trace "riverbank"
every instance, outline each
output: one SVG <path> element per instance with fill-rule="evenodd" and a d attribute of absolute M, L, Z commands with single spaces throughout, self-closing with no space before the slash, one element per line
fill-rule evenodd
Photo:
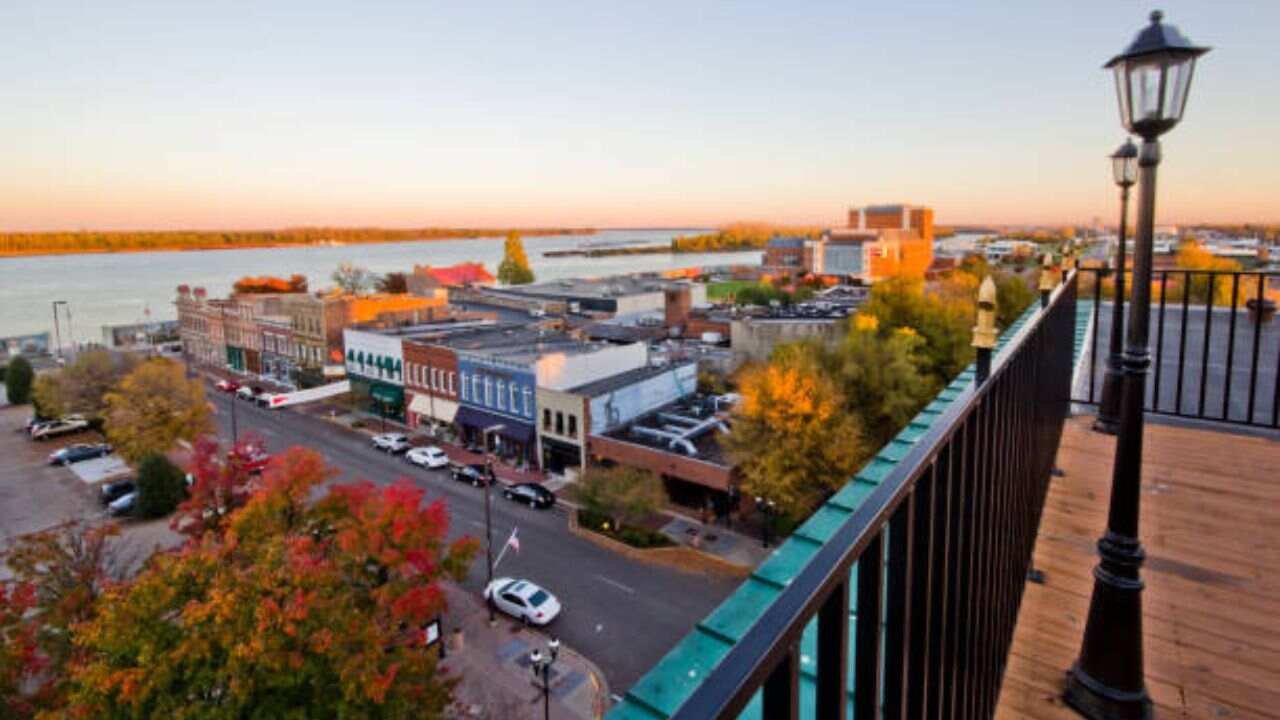
<path fill-rule="evenodd" d="M 575 257 L 595 258 L 621 256 L 664 254 L 682 255 L 693 254 L 736 253 L 754 250 L 763 250 L 763 244 L 759 248 L 747 247 L 732 247 L 697 249 L 680 247 L 675 247 L 670 244 L 650 245 L 606 248 L 553 250 L 542 252 L 543 257 Z"/>
<path fill-rule="evenodd" d="M 511 231 L 526 237 L 567 236 L 593 236 L 599 232 L 593 228 L 524 228 L 502 229 L 440 228 L 397 229 L 377 228 L 299 228 L 294 229 L 255 231 L 149 231 L 0 233 L 0 258 L 125 253 L 263 249 L 305 247 L 334 247 L 380 243 L 491 239 L 504 237 Z"/>

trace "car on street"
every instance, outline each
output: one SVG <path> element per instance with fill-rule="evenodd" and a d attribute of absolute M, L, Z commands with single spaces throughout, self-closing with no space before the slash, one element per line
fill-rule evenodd
<path fill-rule="evenodd" d="M 44 440 L 63 435 L 79 432 L 89 428 L 89 422 L 80 415 L 72 415 L 34 426 L 31 431 L 31 438 L 37 440 Z"/>
<path fill-rule="evenodd" d="M 478 487 L 483 487 L 488 481 L 488 470 L 484 464 L 470 464 L 450 463 L 450 470 L 451 476 L 455 481 L 466 482 Z"/>
<path fill-rule="evenodd" d="M 253 386 L 240 386 L 235 392 L 236 397 L 242 400 L 253 401 L 264 391 L 261 387 Z"/>
<path fill-rule="evenodd" d="M 261 407 L 271 409 L 279 406 L 279 404 L 288 398 L 288 393 L 264 392 L 256 397 L 256 404 Z"/>
<path fill-rule="evenodd" d="M 538 509 L 547 509 L 555 506 L 556 496 L 552 491 L 537 483 L 519 483 L 507 487 L 503 493 L 504 497 L 509 500 L 526 504 L 531 508 Z"/>
<path fill-rule="evenodd" d="M 222 379 L 215 384 L 215 388 L 220 391 L 228 393 L 234 393 L 240 389 L 241 385 L 233 380 L 226 379 Z"/>
<path fill-rule="evenodd" d="M 104 457 L 112 452 L 112 447 L 104 443 L 95 444 L 77 443 L 62 448 L 48 455 L 49 465 L 67 465 L 85 460 Z"/>
<path fill-rule="evenodd" d="M 127 493 L 108 503 L 108 511 L 110 515 L 115 517 L 130 516 L 134 513 L 138 492 L 135 490 Z"/>
<path fill-rule="evenodd" d="M 484 593 L 485 599 L 492 602 L 497 609 L 520 620 L 526 624 L 544 626 L 553 621 L 563 611 L 560 602 L 548 591 L 528 580 L 507 578 L 497 578 L 486 587 Z"/>
<path fill-rule="evenodd" d="M 104 505 L 109 505 L 114 501 L 136 490 L 136 485 L 133 480 L 126 479 L 109 482 L 101 486 L 100 491 L 100 502 Z"/>
<path fill-rule="evenodd" d="M 405 454 L 406 461 L 412 464 L 429 469 L 435 469 L 449 466 L 449 458 L 441 448 L 434 446 L 413 448 Z"/>
<path fill-rule="evenodd" d="M 383 433 L 372 437 L 371 441 L 374 448 L 386 452 L 397 454 L 407 451 L 411 447 L 407 435 L 396 433 Z"/>

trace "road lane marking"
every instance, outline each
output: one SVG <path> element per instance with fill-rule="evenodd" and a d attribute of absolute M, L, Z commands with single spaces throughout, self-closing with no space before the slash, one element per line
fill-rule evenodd
<path fill-rule="evenodd" d="M 632 588 L 626 585 L 601 575 L 597 574 L 595 577 L 605 583 L 615 587 L 629 594 L 635 594 L 636 591 Z"/>

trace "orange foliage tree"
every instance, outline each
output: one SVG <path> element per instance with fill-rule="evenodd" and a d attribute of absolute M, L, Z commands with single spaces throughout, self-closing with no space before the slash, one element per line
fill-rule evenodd
<path fill-rule="evenodd" d="M 441 501 L 424 505 L 424 492 L 404 479 L 386 488 L 364 483 L 337 486 L 317 501 L 311 497 L 335 473 L 316 452 L 294 447 L 275 459 L 246 505 L 228 515 L 222 532 L 206 532 L 176 552 L 157 555 L 134 581 L 110 589 L 100 600 L 94 617 L 76 628 L 75 643 L 80 657 L 71 672 L 68 702 L 56 717 L 442 717 L 454 681 L 438 667 L 434 651 L 426 647 L 423 626 L 445 609 L 438 581 L 445 577 L 462 578 L 478 545 L 470 538 L 447 543 L 447 514 Z"/>
<path fill-rule="evenodd" d="M 293 274 L 287 279 L 271 276 L 245 276 L 236 281 L 233 286 L 233 292 L 237 294 L 258 293 L 288 293 L 307 292 L 308 284 L 306 277 L 300 274 Z"/>

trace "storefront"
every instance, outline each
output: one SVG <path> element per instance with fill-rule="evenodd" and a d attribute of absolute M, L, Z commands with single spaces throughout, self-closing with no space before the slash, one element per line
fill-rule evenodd
<path fill-rule="evenodd" d="M 359 398 L 363 409 L 380 417 L 399 422 L 405 422 L 405 414 L 404 392 L 402 388 L 387 383 L 358 376 L 350 376 L 351 390 L 354 397 Z"/>
<path fill-rule="evenodd" d="M 244 351 L 241 348 L 228 345 L 226 348 L 226 363 L 233 369 L 240 372 L 244 372 L 246 368 L 245 357 Z"/>
<path fill-rule="evenodd" d="M 535 437 L 535 427 L 531 424 L 466 405 L 461 405 L 454 419 L 464 443 L 467 447 L 481 448 L 493 452 L 505 461 L 515 464 L 537 465 Z M 488 435 L 488 442 L 485 448 L 486 430 L 501 427 Z"/>

